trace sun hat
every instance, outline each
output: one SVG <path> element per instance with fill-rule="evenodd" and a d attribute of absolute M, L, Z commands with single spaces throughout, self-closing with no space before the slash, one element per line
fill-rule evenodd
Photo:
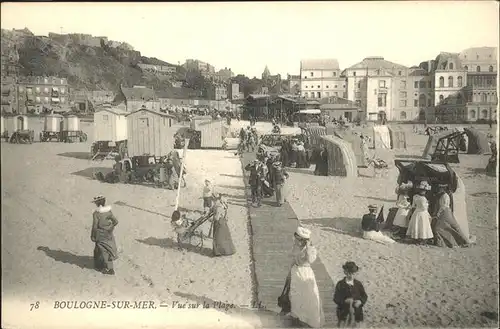
<path fill-rule="evenodd" d="M 424 190 L 426 191 L 431 190 L 431 187 L 427 181 L 422 181 L 417 185 L 416 189 L 420 190 Z"/>
<path fill-rule="evenodd" d="M 369 210 L 377 210 L 378 208 L 378 206 L 376 205 L 370 204 L 368 207 Z"/>
<path fill-rule="evenodd" d="M 296 236 L 302 239 L 308 240 L 309 238 L 310 240 L 311 232 L 309 229 L 299 226 L 294 234 Z"/>
<path fill-rule="evenodd" d="M 104 200 L 105 198 L 105 197 L 101 195 L 97 195 L 99 196 L 94 197 L 91 203 L 95 203 L 101 200 Z"/>
<path fill-rule="evenodd" d="M 274 167 L 278 167 L 282 166 L 282 162 L 278 161 L 276 162 L 274 162 L 273 165 Z"/>
<path fill-rule="evenodd" d="M 359 267 L 354 263 L 356 262 L 348 261 L 342 267 L 346 272 L 353 273 L 357 272 L 359 269 Z"/>

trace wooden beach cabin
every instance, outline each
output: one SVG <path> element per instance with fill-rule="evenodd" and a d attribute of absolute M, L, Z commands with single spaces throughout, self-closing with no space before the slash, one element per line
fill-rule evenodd
<path fill-rule="evenodd" d="M 392 149 L 406 149 L 407 147 L 406 133 L 401 127 L 397 126 L 388 126 L 389 133 L 390 137 L 390 144 Z"/>
<path fill-rule="evenodd" d="M 224 141 L 228 134 L 229 129 L 224 123 L 225 120 L 214 119 L 203 117 L 199 117 L 197 118 L 193 118 L 191 122 L 191 129 L 201 132 L 201 148 L 207 148 L 218 149 L 222 148 Z"/>
<path fill-rule="evenodd" d="M 328 155 L 328 175 L 331 176 L 354 177 L 358 176 L 357 170 L 357 166 L 356 157 L 350 143 L 340 138 L 333 136 L 327 135 L 321 137 L 326 147 Z"/>
<path fill-rule="evenodd" d="M 1 119 L 0 135 L 1 134 L 3 134 L 5 130 L 5 120 L 3 116 L 0 117 Z"/>
<path fill-rule="evenodd" d="M 104 108 L 94 113 L 94 141 L 99 141 L 118 142 L 127 140 L 128 134 L 127 136 L 128 127 L 127 116 L 126 118 L 127 112 L 117 108 Z"/>
<path fill-rule="evenodd" d="M 5 131 L 7 131 L 9 135 L 13 134 L 14 132 L 28 130 L 28 117 L 23 115 L 16 115 L 14 116 L 10 116 L 5 118 Z"/>
<path fill-rule="evenodd" d="M 161 112 L 157 112 L 143 108 L 128 114 L 127 115 L 127 130 L 128 140 L 127 144 L 129 157 L 148 155 L 157 157 L 166 156 L 174 149 L 174 137 L 175 132 L 172 126 L 174 117 L 170 115 Z"/>

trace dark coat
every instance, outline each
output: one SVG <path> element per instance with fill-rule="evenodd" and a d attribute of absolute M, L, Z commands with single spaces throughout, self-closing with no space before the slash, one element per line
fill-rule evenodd
<path fill-rule="evenodd" d="M 345 301 L 347 298 L 351 298 L 354 300 L 360 300 L 362 304 L 359 308 L 355 308 L 354 314 L 356 323 L 363 321 L 363 307 L 366 303 L 368 298 L 364 288 L 361 282 L 355 279 L 354 279 L 353 283 L 353 287 L 347 284 L 345 278 L 340 281 L 336 284 L 333 300 L 337 305 L 337 316 L 339 321 L 345 321 L 349 314 L 349 307 L 345 305 Z"/>
<path fill-rule="evenodd" d="M 361 224 L 363 232 L 364 231 L 379 231 L 379 223 L 375 214 L 371 213 L 370 213 L 363 215 Z"/>

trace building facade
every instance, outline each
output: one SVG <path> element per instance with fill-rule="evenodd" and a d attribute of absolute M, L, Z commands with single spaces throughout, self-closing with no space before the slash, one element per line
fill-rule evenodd
<path fill-rule="evenodd" d="M 300 75 L 292 75 L 288 74 L 287 77 L 288 90 L 290 94 L 295 95 L 300 93 L 300 81 L 301 83 Z"/>
<path fill-rule="evenodd" d="M 176 73 L 176 67 L 174 66 L 159 65 L 155 65 L 139 63 L 138 65 L 142 70 L 152 74 L 159 75 L 172 75 L 172 74 Z"/>
<path fill-rule="evenodd" d="M 244 96 L 243 92 L 240 92 L 240 85 L 237 83 L 230 83 L 228 86 L 227 98 L 232 101 L 235 100 L 240 100 L 244 98 Z"/>
<path fill-rule="evenodd" d="M 114 99 L 114 103 L 121 104 L 121 103 L 125 104 L 126 112 L 133 112 L 143 107 L 149 110 L 156 111 L 160 111 L 160 102 L 156 96 L 155 91 L 151 89 L 144 86 L 135 86 L 132 88 L 127 88 L 120 85 L 120 90 Z"/>
<path fill-rule="evenodd" d="M 346 78 L 341 73 L 337 59 L 307 59 L 300 62 L 300 91 L 302 97 L 314 99 L 332 96 L 341 97 L 346 97 Z"/>
<path fill-rule="evenodd" d="M 207 89 L 205 93 L 207 99 L 214 100 L 223 100 L 228 99 L 228 89 L 226 85 L 224 84 L 220 84 L 214 83 L 208 88 Z"/>
<path fill-rule="evenodd" d="M 30 76 L 19 78 L 18 83 L 18 95 L 19 113 L 36 112 L 40 112 L 44 109 L 50 109 L 54 107 L 69 107 L 70 99 L 70 94 L 68 82 L 66 78 L 37 76 Z"/>
<path fill-rule="evenodd" d="M 466 121 L 489 120 L 497 120 L 497 108 L 498 104 L 497 87 L 497 72 L 468 72 L 467 76 L 466 99 Z"/>
<path fill-rule="evenodd" d="M 191 59 L 187 59 L 183 66 L 185 68 L 188 70 L 196 70 L 202 72 L 210 73 L 214 74 L 215 70 L 214 66 L 213 66 L 208 63 L 197 60 Z"/>

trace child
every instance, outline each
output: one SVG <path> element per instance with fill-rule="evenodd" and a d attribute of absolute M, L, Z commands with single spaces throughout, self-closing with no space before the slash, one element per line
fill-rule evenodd
<path fill-rule="evenodd" d="M 348 261 L 343 266 L 345 277 L 336 284 L 333 301 L 337 304 L 338 327 L 344 327 L 347 323 L 354 327 L 358 324 L 363 321 L 363 310 L 362 308 L 365 304 L 368 297 L 361 282 L 355 279 L 354 278 L 356 272 L 358 272 L 359 268 L 354 262 Z"/>
<path fill-rule="evenodd" d="M 208 213 L 212 207 L 212 204 L 214 192 L 214 188 L 212 184 L 209 179 L 205 179 L 205 185 L 203 189 L 203 199 L 204 215 L 208 214 Z"/>
<path fill-rule="evenodd" d="M 398 199 L 396 203 L 396 206 L 398 209 L 393 222 L 393 225 L 399 228 L 398 232 L 400 236 L 401 235 L 405 234 L 408 227 L 408 213 L 411 208 L 411 204 L 408 200 L 408 196 L 409 190 L 412 186 L 411 182 L 407 184 L 403 183 L 397 188 Z"/>
<path fill-rule="evenodd" d="M 431 188 L 427 181 L 422 181 L 416 188 L 418 194 L 413 196 L 413 201 L 412 208 L 415 208 L 408 225 L 408 229 L 406 235 L 417 242 L 419 244 L 425 244 L 427 240 L 431 239 L 434 237 L 431 226 L 431 217 L 428 211 L 429 204 L 425 194 L 432 189 Z"/>

